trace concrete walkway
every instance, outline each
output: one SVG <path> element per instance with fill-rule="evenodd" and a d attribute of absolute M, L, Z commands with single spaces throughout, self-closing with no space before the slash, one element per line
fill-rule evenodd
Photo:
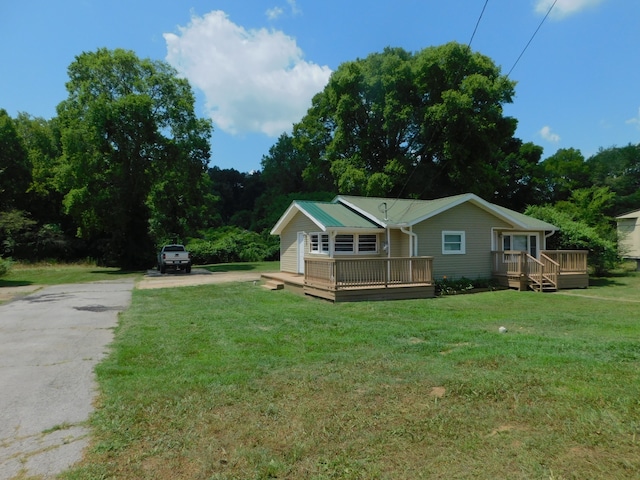
<path fill-rule="evenodd" d="M 86 423 L 92 410 L 96 392 L 94 367 L 107 354 L 107 345 L 113 340 L 113 329 L 117 324 L 117 314 L 129 307 L 134 281 L 128 280 L 46 287 L 6 304 L 0 305 L 0 480 L 6 480 L 18 477 L 52 478 L 80 460 L 89 440 L 89 430 Z"/>

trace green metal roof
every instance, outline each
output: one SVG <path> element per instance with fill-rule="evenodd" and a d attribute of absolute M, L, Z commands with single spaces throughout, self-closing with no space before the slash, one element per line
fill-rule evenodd
<path fill-rule="evenodd" d="M 341 204 L 326 202 L 302 201 L 296 201 L 295 204 L 304 212 L 326 228 L 379 228 L 381 226 L 353 211 Z"/>
<path fill-rule="evenodd" d="M 545 230 L 549 231 L 554 230 L 559 230 L 559 228 L 547 222 L 526 215 L 506 208 L 498 205 L 492 204 L 495 208 L 504 212 L 506 216 L 512 217 L 519 221 L 523 225 L 528 229 L 535 230 Z"/>
<path fill-rule="evenodd" d="M 331 229 L 378 229 L 387 227 L 412 226 L 458 205 L 469 202 L 510 224 L 513 229 L 555 231 L 559 229 L 551 224 L 486 201 L 476 195 L 470 193 L 431 200 L 399 199 L 375 197 L 337 196 L 332 202 L 294 201 L 272 230 L 271 234 L 279 234 L 297 211 L 302 212 L 324 230 Z"/>
<path fill-rule="evenodd" d="M 433 200 L 398 199 L 375 197 L 339 196 L 335 200 L 343 201 L 376 218 L 381 222 L 392 225 L 411 224 L 420 219 L 428 217 L 440 210 L 446 209 L 447 205 L 452 204 L 457 198 L 462 196 L 449 197 Z"/>
<path fill-rule="evenodd" d="M 558 230 L 558 228 L 548 223 L 503 207 L 488 202 L 473 194 L 462 194 L 454 196 L 431 200 L 398 199 L 375 197 L 342 196 L 335 197 L 334 202 L 344 203 L 354 208 L 361 213 L 384 225 L 413 225 L 456 206 L 469 201 L 510 223 L 515 227 L 534 230 Z"/>

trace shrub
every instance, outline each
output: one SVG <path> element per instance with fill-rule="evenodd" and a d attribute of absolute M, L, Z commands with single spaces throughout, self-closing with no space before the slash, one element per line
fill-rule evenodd
<path fill-rule="evenodd" d="M 0 277 L 1 277 L 7 274 L 11 269 L 12 264 L 11 260 L 7 259 L 0 258 Z"/>
<path fill-rule="evenodd" d="M 194 264 L 207 264 L 241 262 L 254 262 L 278 259 L 279 243 L 277 237 L 268 236 L 234 227 L 226 227 L 220 229 L 204 232 L 204 238 L 190 240 L 186 247 L 191 253 Z"/>
<path fill-rule="evenodd" d="M 473 280 L 463 277 L 456 279 L 447 278 L 445 275 L 442 279 L 437 279 L 435 282 L 435 291 L 436 295 L 452 295 L 469 292 L 470 291 L 477 288 L 486 288 L 492 290 L 498 286 L 495 281 L 491 279 L 475 279 Z"/>

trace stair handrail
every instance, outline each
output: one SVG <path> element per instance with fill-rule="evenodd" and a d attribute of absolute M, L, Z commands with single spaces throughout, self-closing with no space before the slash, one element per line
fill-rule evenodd
<path fill-rule="evenodd" d="M 554 260 L 547 255 L 541 252 L 540 254 L 543 264 L 544 277 L 552 284 L 554 288 L 558 289 L 558 277 L 560 270 L 560 263 Z"/>
<path fill-rule="evenodd" d="M 540 261 L 531 255 L 527 253 L 525 254 L 526 264 L 526 273 L 528 278 L 539 286 L 539 291 L 542 291 L 543 282 L 544 274 L 544 263 Z"/>

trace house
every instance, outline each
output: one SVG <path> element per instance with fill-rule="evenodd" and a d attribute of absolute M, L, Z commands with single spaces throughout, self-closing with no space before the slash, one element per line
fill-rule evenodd
<path fill-rule="evenodd" d="M 637 264 L 637 269 L 640 270 L 640 210 L 636 210 L 617 217 L 618 246 L 621 257 L 627 259 L 636 260 Z"/>
<path fill-rule="evenodd" d="M 536 290 L 587 287 L 586 252 L 547 252 L 546 239 L 558 229 L 553 225 L 488 202 L 471 193 L 433 200 L 397 199 L 338 195 L 332 202 L 294 201 L 277 222 L 270 233 L 280 236 L 280 271 L 289 278 L 297 278 L 305 293 L 337 301 L 371 299 L 422 298 L 434 295 L 434 279 L 495 278 L 502 285 L 523 290 L 531 287 Z M 572 273 L 571 281 L 560 276 Z"/>

